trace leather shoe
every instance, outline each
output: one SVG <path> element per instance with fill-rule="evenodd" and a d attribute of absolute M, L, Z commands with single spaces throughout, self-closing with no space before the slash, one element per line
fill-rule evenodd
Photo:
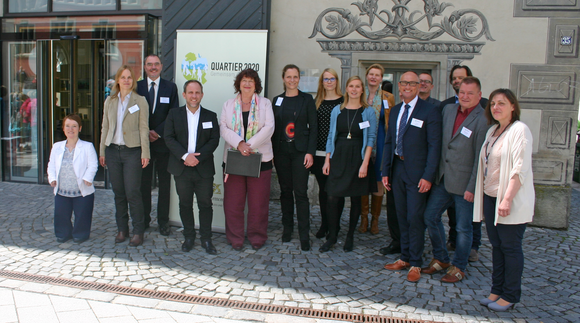
<path fill-rule="evenodd" d="M 343 247 L 343 249 L 345 252 L 349 252 L 353 251 L 354 244 L 353 241 L 353 237 L 348 236 L 345 241 L 345 243 Z"/>
<path fill-rule="evenodd" d="M 419 267 L 414 267 L 414 266 L 410 268 L 410 269 L 407 276 L 407 280 L 411 282 L 417 282 L 421 277 L 421 268 Z"/>
<path fill-rule="evenodd" d="M 187 252 L 189 252 L 194 246 L 194 241 L 196 241 L 192 238 L 185 238 L 185 240 L 182 245 L 182 251 Z"/>
<path fill-rule="evenodd" d="M 243 249 L 243 245 L 232 245 L 232 248 L 236 251 L 241 251 Z"/>
<path fill-rule="evenodd" d="M 127 231 L 119 231 L 116 237 L 115 238 L 115 243 L 121 243 L 125 241 L 128 237 L 129 236 L 129 232 Z"/>
<path fill-rule="evenodd" d="M 385 255 L 401 253 L 401 250 L 400 245 L 394 245 L 392 242 L 389 246 L 381 248 L 379 251 L 381 254 Z"/>
<path fill-rule="evenodd" d="M 206 240 L 208 241 L 202 241 L 201 246 L 205 249 L 206 253 L 210 254 L 211 255 L 216 255 L 217 253 L 217 251 L 213 244 L 211 240 Z"/>
<path fill-rule="evenodd" d="M 288 229 L 284 228 L 282 236 L 282 242 L 290 242 L 292 237 L 292 229 Z"/>
<path fill-rule="evenodd" d="M 73 237 L 69 237 L 65 238 L 58 238 L 55 240 L 59 243 L 63 243 L 66 242 L 72 238 Z"/>
<path fill-rule="evenodd" d="M 404 261 L 400 259 L 394 263 L 385 265 L 384 268 L 388 270 L 401 270 L 411 268 L 410 263 Z"/>
<path fill-rule="evenodd" d="M 310 241 L 308 240 L 301 240 L 300 242 L 301 246 L 301 250 L 304 251 L 310 251 L 311 249 Z"/>
<path fill-rule="evenodd" d="M 454 242 L 448 241 L 446 245 L 448 251 L 455 251 L 456 247 Z"/>
<path fill-rule="evenodd" d="M 335 242 L 327 240 L 319 249 L 319 253 L 320 251 L 321 253 L 330 251 L 330 248 L 331 250 L 335 243 Z"/>
<path fill-rule="evenodd" d="M 455 283 L 461 281 L 464 277 L 465 279 L 465 274 L 458 268 L 455 266 L 451 266 L 447 271 L 447 272 L 441 279 L 442 282 L 449 283 Z"/>
<path fill-rule="evenodd" d="M 252 244 L 251 246 L 253 250 L 257 250 L 256 251 L 262 248 L 263 247 L 263 243 L 262 245 L 258 244 Z M 241 251 L 241 246 L 240 249 Z"/>
<path fill-rule="evenodd" d="M 317 239 L 318 238 L 321 239 L 325 237 L 327 235 L 328 231 L 328 229 L 321 226 L 315 235 Z"/>
<path fill-rule="evenodd" d="M 447 268 L 452 265 L 449 263 L 444 263 L 436 259 L 432 259 L 427 267 L 421 269 L 422 272 L 426 274 L 432 274 L 438 272 Z"/>
<path fill-rule="evenodd" d="M 161 235 L 165 236 L 169 236 L 171 232 L 170 227 L 170 226 L 166 224 L 167 225 L 160 225 L 159 227 L 159 231 Z"/>
<path fill-rule="evenodd" d="M 73 242 L 77 243 L 78 244 L 82 243 L 88 240 L 89 238 L 87 237 L 85 238 L 73 238 Z"/>
<path fill-rule="evenodd" d="M 479 260 L 479 258 L 478 251 L 474 249 L 471 249 L 469 257 L 468 256 L 468 261 L 471 262 L 475 262 Z"/>
<path fill-rule="evenodd" d="M 144 240 L 144 234 L 134 234 L 129 243 L 129 247 L 130 246 L 136 247 L 142 245 Z"/>

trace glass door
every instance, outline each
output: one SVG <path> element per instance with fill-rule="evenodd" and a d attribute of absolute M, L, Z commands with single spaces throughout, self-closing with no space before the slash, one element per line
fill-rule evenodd
<path fill-rule="evenodd" d="M 39 174 L 38 145 L 38 131 L 37 88 L 36 42 L 29 41 L 25 42 L 4 42 L 3 51 L 8 54 L 7 60 L 3 62 L 3 67 L 7 72 L 7 86 L 2 88 L 2 96 L 0 100 L 2 114 L 3 132 L 1 137 L 4 161 L 4 180 L 11 181 L 37 182 Z"/>

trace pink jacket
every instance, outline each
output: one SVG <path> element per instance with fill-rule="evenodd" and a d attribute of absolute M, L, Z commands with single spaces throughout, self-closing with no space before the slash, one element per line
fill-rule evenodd
<path fill-rule="evenodd" d="M 264 163 L 273 159 L 273 152 L 271 140 L 271 136 L 273 135 L 275 122 L 271 103 L 268 99 L 258 95 L 258 106 L 260 119 L 259 122 L 259 131 L 251 138 L 247 142 L 253 149 L 257 149 L 262 155 L 262 160 Z M 231 148 L 236 148 L 243 138 L 233 131 L 231 123 L 232 121 L 234 109 L 235 99 L 230 99 L 224 103 L 220 117 L 220 135 L 225 141 L 223 159 L 224 157 L 224 162 L 227 162 L 227 150 Z"/>

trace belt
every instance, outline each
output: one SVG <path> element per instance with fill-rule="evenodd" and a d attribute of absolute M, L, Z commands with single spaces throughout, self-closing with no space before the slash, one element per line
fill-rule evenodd
<path fill-rule="evenodd" d="M 112 142 L 109 146 L 109 147 L 119 150 L 127 149 L 130 148 L 125 145 L 122 145 L 112 144 Z"/>
<path fill-rule="evenodd" d="M 395 155 L 399 160 L 404 161 L 404 156 Z"/>

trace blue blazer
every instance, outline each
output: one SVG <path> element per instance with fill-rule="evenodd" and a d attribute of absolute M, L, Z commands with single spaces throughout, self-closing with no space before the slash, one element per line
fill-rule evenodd
<path fill-rule="evenodd" d="M 362 117 L 363 121 L 369 121 L 370 126 L 364 129 L 363 130 L 363 142 L 364 144 L 361 152 L 361 156 L 364 161 L 365 152 L 367 147 L 374 147 L 377 131 L 377 121 L 375 113 L 373 107 L 368 107 L 363 110 Z M 332 158 L 335 148 L 337 133 L 336 129 L 338 116 L 341 112 L 340 107 L 342 105 L 338 105 L 331 111 L 331 119 L 329 133 L 327 138 L 326 153 L 331 153 L 330 157 Z"/>
<path fill-rule="evenodd" d="M 442 118 L 438 108 L 419 98 L 418 101 L 410 117 L 403 134 L 403 155 L 408 177 L 414 182 L 418 184 L 421 178 L 433 183 L 434 182 L 440 159 L 442 134 Z M 395 154 L 397 123 L 398 116 L 402 106 L 401 102 L 392 109 L 384 147 L 382 170 L 382 176 L 392 177 L 392 165 Z M 413 119 L 423 122 L 421 127 L 411 125 Z"/>
<path fill-rule="evenodd" d="M 149 98 L 149 91 L 147 82 L 147 78 L 137 82 L 137 93 L 142 96 L 145 97 L 149 106 L 149 129 L 155 131 L 162 138 L 150 143 L 150 150 L 153 151 L 163 153 L 168 153 L 169 151 L 165 144 L 164 137 L 164 132 L 165 122 L 170 109 L 177 108 L 179 105 L 178 91 L 175 83 L 159 78 L 158 91 L 156 101 L 155 113 L 152 113 L 153 105 Z M 161 98 L 169 98 L 169 103 L 161 103 Z"/>

